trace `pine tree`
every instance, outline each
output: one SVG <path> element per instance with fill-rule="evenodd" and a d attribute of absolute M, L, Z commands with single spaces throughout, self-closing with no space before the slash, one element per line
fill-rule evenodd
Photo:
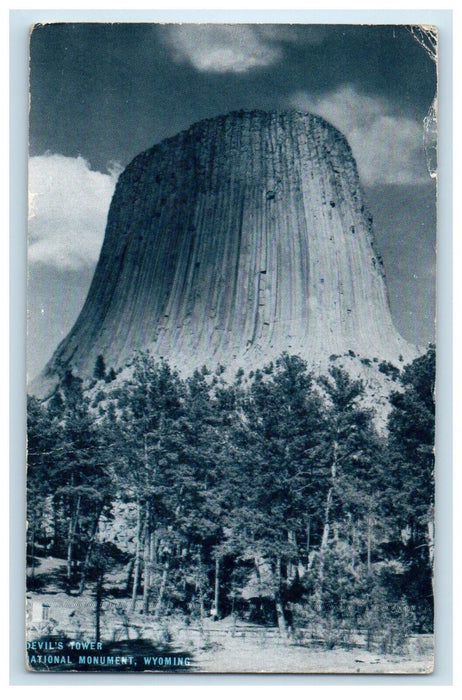
<path fill-rule="evenodd" d="M 233 444 L 230 455 L 229 489 L 234 507 L 228 518 L 231 527 L 228 536 L 228 548 L 245 561 L 253 561 L 257 579 L 266 581 L 261 590 L 272 597 L 277 620 L 282 635 L 287 636 L 287 611 L 285 603 L 289 589 L 297 577 L 304 551 L 306 559 L 309 543 L 305 541 L 307 525 L 319 496 L 321 484 L 315 483 L 316 463 L 315 456 L 317 437 L 322 422 L 319 399 L 312 389 L 312 380 L 303 361 L 297 357 L 284 354 L 274 364 L 257 373 L 243 404 L 243 421 L 234 429 Z"/>
<path fill-rule="evenodd" d="M 363 573 L 370 578 L 375 554 L 374 549 L 380 537 L 380 510 L 378 494 L 383 487 L 382 478 L 381 444 L 374 428 L 372 411 L 363 407 L 364 388 L 361 381 L 351 379 L 346 371 L 335 366 L 330 368 L 329 375 L 320 379 L 320 385 L 326 393 L 325 422 L 326 429 L 320 440 L 320 458 L 324 466 L 323 472 L 328 478 L 328 487 L 325 494 L 322 529 L 317 558 L 315 602 L 318 612 L 322 612 L 332 604 L 328 595 L 329 585 L 335 585 L 336 577 L 329 574 L 328 560 L 332 552 L 340 547 L 350 552 L 350 571 L 344 573 L 352 580 L 363 563 Z"/>
<path fill-rule="evenodd" d="M 78 579 L 77 572 L 78 562 L 83 562 L 83 572 L 78 593 L 82 592 L 85 581 L 86 564 L 94 539 L 99 520 L 104 509 L 110 506 L 112 486 L 105 455 L 101 448 L 97 424 L 89 409 L 89 401 L 84 394 L 82 380 L 67 369 L 60 386 L 61 400 L 57 403 L 59 410 L 55 415 L 57 434 L 53 467 L 58 485 L 53 495 L 58 522 L 61 521 L 61 536 L 65 543 L 67 566 L 67 578 L 69 590 Z"/>
<path fill-rule="evenodd" d="M 154 590 L 157 596 L 156 611 L 161 609 L 168 581 L 171 559 L 177 547 L 176 534 L 172 530 L 172 524 L 181 494 L 181 477 L 176 468 L 179 464 L 174 437 L 178 434 L 178 421 L 182 414 L 182 385 L 176 373 L 172 372 L 167 363 L 156 363 L 149 353 L 139 353 L 133 362 L 131 378 L 124 382 L 117 405 L 119 416 L 116 426 L 116 451 L 115 460 L 118 490 L 123 500 L 135 503 L 135 546 L 132 595 L 132 609 L 135 608 L 141 582 L 143 583 L 143 610 L 149 612 L 151 594 Z"/>
<path fill-rule="evenodd" d="M 432 603 L 434 540 L 434 461 L 435 411 L 434 389 L 435 383 L 435 348 L 431 345 L 426 354 L 406 366 L 401 377 L 402 391 L 394 393 L 391 398 L 392 408 L 388 423 L 389 432 L 388 511 L 395 524 L 395 540 L 400 541 L 407 567 L 407 576 L 403 584 L 405 593 L 412 604 L 419 610 L 423 628 L 430 629 L 432 624 Z"/>
<path fill-rule="evenodd" d="M 46 550 L 54 544 L 46 518 L 46 501 L 53 495 L 53 464 L 56 435 L 49 413 L 44 405 L 39 402 L 35 397 L 28 397 L 27 402 L 27 518 L 28 528 L 27 532 L 28 552 L 31 558 L 32 578 L 34 574 L 34 563 L 37 552 Z"/>
<path fill-rule="evenodd" d="M 103 355 L 98 355 L 96 360 L 93 374 L 94 378 L 100 380 L 104 380 L 106 377 L 106 367 Z"/>

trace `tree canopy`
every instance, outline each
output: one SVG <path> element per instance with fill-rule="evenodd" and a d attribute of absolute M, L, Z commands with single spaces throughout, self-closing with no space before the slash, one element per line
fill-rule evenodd
<path fill-rule="evenodd" d="M 137 354 L 123 380 L 114 371 L 109 380 L 102 355 L 97 358 L 93 380 L 87 384 L 67 369 L 53 398 L 44 404 L 31 396 L 28 403 L 28 553 L 31 559 L 51 553 L 66 560 L 66 590 L 76 596 L 97 583 L 99 594 L 109 571 L 125 571 L 125 591 L 132 608 L 157 617 L 178 611 L 187 616 L 240 614 L 278 626 L 284 636 L 298 625 L 316 624 L 332 630 L 361 625 L 376 630 L 380 619 L 394 625 L 391 604 L 405 606 L 407 625 L 419 631 L 432 629 L 432 600 L 434 464 L 434 391 L 435 353 L 432 347 L 395 377 L 387 435 L 377 433 L 373 410 L 365 407 L 363 383 L 334 364 L 323 377 L 315 377 L 301 358 L 284 353 L 275 362 L 248 376 L 242 369 L 229 381 L 220 366 L 214 373 L 203 367 L 184 380 L 164 361 L 157 361 L 147 352 Z"/>

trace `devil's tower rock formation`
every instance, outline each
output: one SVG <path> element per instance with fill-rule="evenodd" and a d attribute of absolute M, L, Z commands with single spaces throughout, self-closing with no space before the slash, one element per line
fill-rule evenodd
<path fill-rule="evenodd" d="M 304 357 L 310 364 L 324 366 L 329 356 L 350 351 L 367 358 L 377 357 L 397 364 L 400 355 L 409 360 L 414 353 L 393 327 L 381 263 L 373 249 L 371 220 L 364 208 L 356 166 L 347 142 L 339 132 L 319 117 L 294 111 L 282 112 L 236 112 L 201 122 L 137 156 L 120 177 L 110 209 L 103 247 L 86 303 L 72 331 L 60 345 L 41 377 L 54 377 L 58 365 L 70 365 L 81 375 L 91 374 L 97 355 L 102 354 L 108 366 L 120 367 L 137 349 L 150 348 L 153 354 L 186 371 L 205 364 L 213 369 L 218 362 L 230 368 L 261 366 L 284 351 Z"/>

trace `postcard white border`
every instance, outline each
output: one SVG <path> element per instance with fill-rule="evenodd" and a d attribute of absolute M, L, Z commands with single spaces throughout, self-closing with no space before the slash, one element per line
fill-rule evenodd
<path fill-rule="evenodd" d="M 219 685 L 330 685 L 443 686 L 452 684 L 452 351 L 452 11 L 446 10 L 134 10 L 34 10 L 10 11 L 10 391 L 10 552 L 10 684 L 31 686 L 78 685 L 156 686 L 167 685 L 192 686 L 208 684 Z M 402 23 L 435 24 L 439 30 L 439 167 L 437 304 L 438 312 L 437 346 L 438 350 L 437 431 L 437 473 L 436 654 L 435 672 L 428 676 L 409 676 L 279 675 L 217 674 L 182 677 L 139 674 L 121 677 L 108 674 L 32 674 L 24 671 L 24 587 L 22 581 L 24 543 L 25 495 L 24 461 L 25 453 L 25 326 L 27 187 L 28 33 L 32 23 L 52 21 L 119 22 L 211 21 L 387 24 Z"/>

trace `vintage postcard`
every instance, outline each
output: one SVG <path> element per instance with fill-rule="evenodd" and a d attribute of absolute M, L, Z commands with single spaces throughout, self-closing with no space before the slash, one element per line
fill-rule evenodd
<path fill-rule="evenodd" d="M 82 23 L 34 24 L 30 34 L 30 126 L 28 284 L 28 418 L 26 667 L 33 672 L 280 673 L 430 674 L 433 670 L 435 285 L 437 87 L 437 27 L 411 25 Z"/>

